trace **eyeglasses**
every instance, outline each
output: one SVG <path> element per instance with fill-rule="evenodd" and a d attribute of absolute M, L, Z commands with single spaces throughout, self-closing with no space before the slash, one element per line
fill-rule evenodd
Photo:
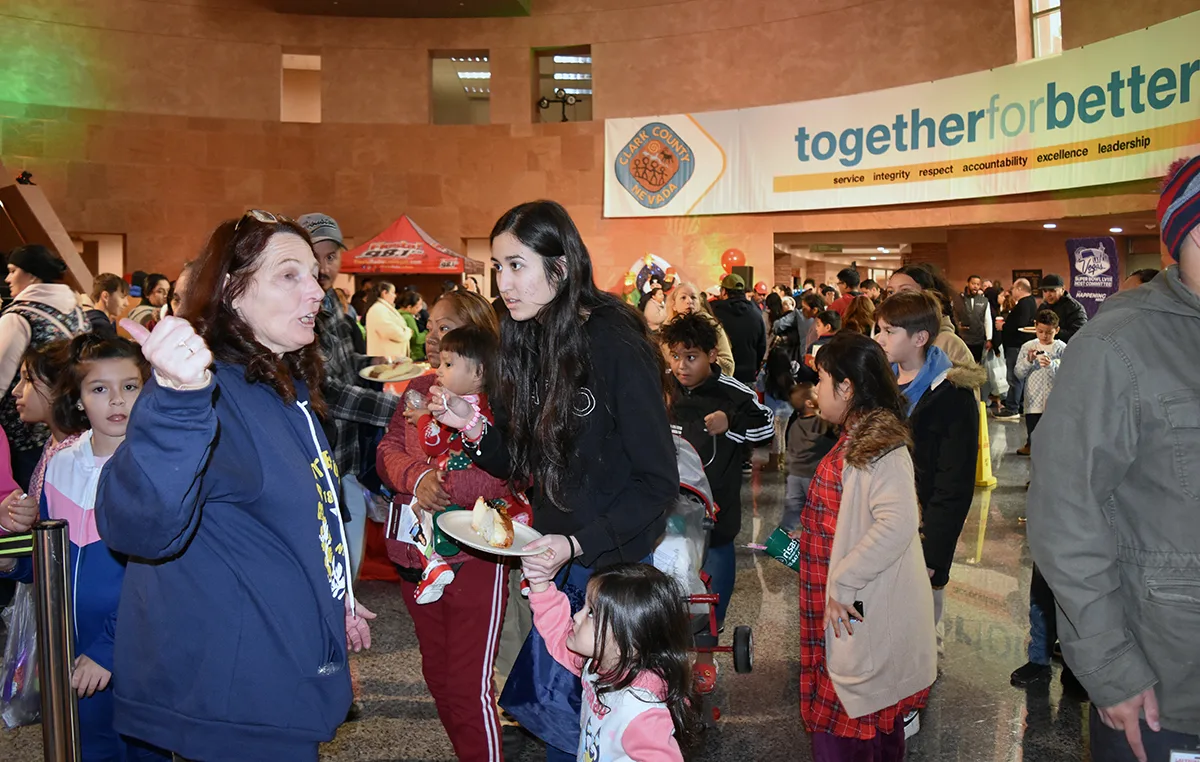
<path fill-rule="evenodd" d="M 251 209 L 244 214 L 235 226 L 235 232 L 239 229 L 241 224 L 248 219 L 253 219 L 259 222 L 267 224 L 281 224 L 293 222 L 283 215 L 277 215 L 267 211 L 255 209 Z"/>

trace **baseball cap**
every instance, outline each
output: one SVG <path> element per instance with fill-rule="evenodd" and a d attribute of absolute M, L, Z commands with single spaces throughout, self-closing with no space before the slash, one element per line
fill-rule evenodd
<path fill-rule="evenodd" d="M 1058 288 L 1065 288 L 1065 284 L 1061 276 L 1054 274 L 1047 274 L 1041 279 L 1039 289 L 1042 290 L 1046 290 Z"/>
<path fill-rule="evenodd" d="M 342 233 L 336 221 L 330 216 L 320 213 L 310 213 L 301 216 L 296 222 L 307 231 L 313 244 L 325 241 L 332 241 L 344 248 L 344 241 Z"/>
<path fill-rule="evenodd" d="M 730 290 L 745 290 L 745 282 L 742 277 L 736 274 L 729 274 L 724 277 L 721 282 L 721 287 Z"/>

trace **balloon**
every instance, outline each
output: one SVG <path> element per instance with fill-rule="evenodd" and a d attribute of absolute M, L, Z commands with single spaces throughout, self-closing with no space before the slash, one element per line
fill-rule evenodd
<path fill-rule="evenodd" d="M 727 249 L 722 255 L 721 260 L 722 266 L 726 274 L 732 273 L 734 267 L 744 266 L 746 261 L 744 253 L 735 248 Z"/>

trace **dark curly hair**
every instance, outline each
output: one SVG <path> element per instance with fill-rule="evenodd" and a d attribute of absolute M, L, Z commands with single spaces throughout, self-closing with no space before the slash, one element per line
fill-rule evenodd
<path fill-rule="evenodd" d="M 678 344 L 690 349 L 698 349 L 704 352 L 710 352 L 716 349 L 719 339 L 717 327 L 705 313 L 693 312 L 678 315 L 666 323 L 660 330 L 658 338 L 667 349 Z"/>
<path fill-rule="evenodd" d="M 216 360 L 245 367 L 245 377 L 248 382 L 268 384 L 288 405 L 296 400 L 295 379 L 303 381 L 308 389 L 311 409 L 322 418 L 326 415 L 326 406 L 320 390 L 323 373 L 323 361 L 317 341 L 279 357 L 255 338 L 253 331 L 233 307 L 234 301 L 245 293 L 261 264 L 261 258 L 272 236 L 277 234 L 296 235 L 311 247 L 311 241 L 306 231 L 294 221 L 282 217 L 276 222 L 264 222 L 248 214 L 239 220 L 225 220 L 214 230 L 194 268 L 180 316 L 190 322 L 205 341 Z"/>
<path fill-rule="evenodd" d="M 122 337 L 108 338 L 92 333 L 85 333 L 73 338 L 65 348 L 59 350 L 63 368 L 55 381 L 52 414 L 54 426 L 67 435 L 81 433 L 93 427 L 86 414 L 79 406 L 82 398 L 82 386 L 90 364 L 97 361 L 127 359 L 133 361 L 138 368 L 143 384 L 149 376 L 150 366 L 136 343 Z"/>
<path fill-rule="evenodd" d="M 559 203 L 545 200 L 523 203 L 507 211 L 492 228 L 490 241 L 507 232 L 539 256 L 547 279 L 556 296 L 532 319 L 517 322 L 506 310 L 501 323 L 500 395 L 511 416 L 507 439 L 513 478 L 518 482 L 531 480 L 554 506 L 569 512 L 566 497 L 569 464 L 574 459 L 583 418 L 574 414 L 574 406 L 592 371 L 585 322 L 592 313 L 603 308 L 615 316 L 630 351 L 643 353 L 647 361 L 664 370 L 663 356 L 651 338 L 645 319 L 620 299 L 596 288 L 589 252 L 568 213 Z"/>

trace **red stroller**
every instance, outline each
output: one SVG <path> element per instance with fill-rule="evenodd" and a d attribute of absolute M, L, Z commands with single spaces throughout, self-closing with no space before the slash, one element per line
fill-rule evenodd
<path fill-rule="evenodd" d="M 732 645 L 721 645 L 716 616 L 718 596 L 710 592 L 707 575 L 701 572 L 710 536 L 719 507 L 715 505 L 701 459 L 695 449 L 679 436 L 674 436 L 680 482 L 680 493 L 668 517 L 666 533 L 654 551 L 654 565 L 675 577 L 687 589 L 693 625 L 693 652 L 710 658 L 697 658 L 693 664 L 694 686 L 704 704 L 701 710 L 706 722 L 720 719 L 720 710 L 714 706 L 709 712 L 708 697 L 716 688 L 717 668 L 710 657 L 715 653 L 732 653 L 736 673 L 749 673 L 753 667 L 753 636 L 750 626 L 738 626 L 734 629 Z"/>

